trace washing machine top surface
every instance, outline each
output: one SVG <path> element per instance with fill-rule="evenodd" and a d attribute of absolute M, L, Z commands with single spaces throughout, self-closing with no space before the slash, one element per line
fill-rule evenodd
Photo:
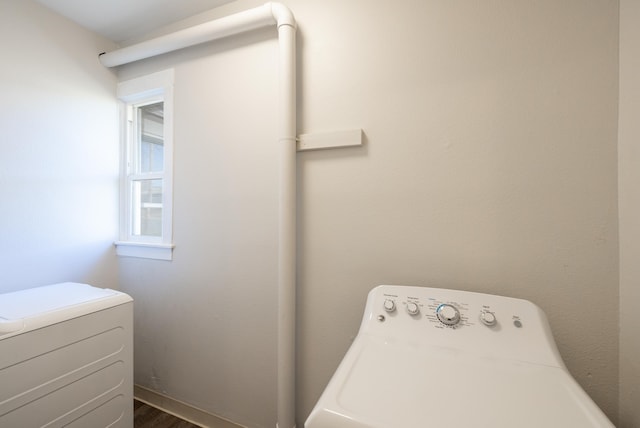
<path fill-rule="evenodd" d="M 529 301 L 482 294 L 420 287 L 394 286 L 379 286 L 370 293 L 359 333 L 306 423 L 305 428 L 424 428 L 435 427 L 538 428 L 542 426 L 570 428 L 614 427 L 568 373 L 557 350 L 543 312 Z"/>

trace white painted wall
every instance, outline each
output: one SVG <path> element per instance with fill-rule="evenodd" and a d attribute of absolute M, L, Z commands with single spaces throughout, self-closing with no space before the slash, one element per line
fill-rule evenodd
<path fill-rule="evenodd" d="M 134 320 L 135 332 L 135 383 L 249 427 L 275 427 L 276 393 L 276 347 L 277 215 L 277 130 L 273 121 L 277 91 L 277 42 L 272 29 L 121 68 L 119 77 L 126 79 L 150 72 L 175 67 L 174 118 L 174 252 L 172 262 L 120 258 L 120 286 L 136 300 Z"/>
<path fill-rule="evenodd" d="M 614 422 L 617 418 L 618 342 L 617 138 L 618 14 L 616 2 L 572 0 L 514 1 L 507 2 L 286 0 L 299 22 L 299 133 L 362 128 L 366 135 L 366 147 L 299 154 L 298 349 L 298 422 L 303 423 L 357 331 L 368 290 L 381 283 L 418 284 L 501 294 L 533 300 L 547 312 L 561 351 L 571 372 Z M 123 67 L 121 80 L 176 66 L 174 262 L 120 259 L 120 285 L 136 299 L 136 383 L 251 427 L 272 427 L 275 422 L 275 306 L 276 173 L 274 148 L 275 33 L 265 31 Z M 262 4 L 262 0 L 242 0 L 175 25 L 171 30 Z"/>
<path fill-rule="evenodd" d="M 574 376 L 610 417 L 616 419 L 618 277 L 616 185 L 617 5 L 613 2 L 588 1 L 496 2 L 407 1 L 398 2 L 338 1 L 313 2 L 287 1 L 301 24 L 301 51 L 300 132 L 358 126 L 367 134 L 367 147 L 362 150 L 302 154 L 300 158 L 300 231 L 299 418 L 305 418 L 357 329 L 367 290 L 379 283 L 419 284 L 494 293 L 530 299 L 546 310 L 561 352 Z M 603 307 L 613 309 L 601 317 Z"/>
<path fill-rule="evenodd" d="M 115 75 L 100 65 L 96 54 L 112 47 L 112 43 L 76 25 L 30 0 L 0 0 L 0 51 L 3 57 L 0 72 L 0 216 L 0 293 L 62 281 L 88 282 L 102 287 L 117 287 L 117 264 L 112 243 L 117 237 L 117 183 L 118 178 L 117 113 L 115 101 Z"/>
<path fill-rule="evenodd" d="M 640 338 L 640 289 L 637 285 L 640 281 L 640 196 L 640 171 L 638 167 L 640 160 L 640 27 L 640 3 L 633 0 L 621 0 L 620 5 L 620 95 L 619 118 L 619 188 L 620 244 L 620 410 L 619 428 L 634 428 L 640 426 Z"/>

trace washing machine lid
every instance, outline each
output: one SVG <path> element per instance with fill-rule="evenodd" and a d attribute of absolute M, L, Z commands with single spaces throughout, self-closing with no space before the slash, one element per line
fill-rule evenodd
<path fill-rule="evenodd" d="M 514 361 L 484 358 L 455 350 L 411 344 L 389 343 L 380 338 L 360 335 L 349 351 L 305 425 L 308 428 L 420 428 L 439 427 L 460 428 L 525 428 L 558 427 L 571 428 L 614 427 L 601 411 L 563 368 L 538 365 Z"/>

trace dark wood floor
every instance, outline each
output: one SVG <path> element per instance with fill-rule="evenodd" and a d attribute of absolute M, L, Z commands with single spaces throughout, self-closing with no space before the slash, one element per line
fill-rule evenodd
<path fill-rule="evenodd" d="M 141 402 L 137 400 L 134 400 L 134 428 L 199 428 L 199 426 L 188 422 Z"/>

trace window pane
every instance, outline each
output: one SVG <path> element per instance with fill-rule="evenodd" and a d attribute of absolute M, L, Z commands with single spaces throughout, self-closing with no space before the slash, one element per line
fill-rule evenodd
<path fill-rule="evenodd" d="M 155 179 L 153 180 L 136 180 L 132 182 L 132 235 L 137 236 L 147 236 L 162 237 L 162 203 L 163 179 Z"/>
<path fill-rule="evenodd" d="M 143 173 L 150 172 L 162 172 L 164 167 L 164 102 L 155 103 L 143 106 L 138 108 L 139 116 L 140 135 L 139 158 L 139 172 Z"/>

